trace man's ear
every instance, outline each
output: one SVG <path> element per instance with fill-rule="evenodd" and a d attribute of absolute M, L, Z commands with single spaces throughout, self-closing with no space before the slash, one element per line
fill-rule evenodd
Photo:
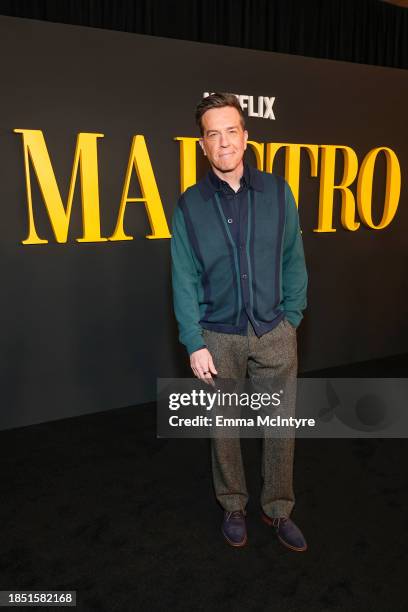
<path fill-rule="evenodd" d="M 246 130 L 244 130 L 244 135 L 245 143 L 244 150 L 246 150 L 247 146 L 248 135 L 248 131 Z"/>
<path fill-rule="evenodd" d="M 198 141 L 202 150 L 204 155 L 206 156 L 206 153 L 204 147 L 203 139 L 201 138 L 200 137 Z"/>

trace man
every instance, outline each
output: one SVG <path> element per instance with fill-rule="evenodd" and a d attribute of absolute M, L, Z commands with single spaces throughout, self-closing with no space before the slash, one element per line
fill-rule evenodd
<path fill-rule="evenodd" d="M 216 93 L 203 99 L 196 108 L 196 120 L 201 132 L 200 145 L 211 166 L 208 174 L 181 196 L 173 216 L 171 249 L 174 307 L 181 339 L 189 354 L 192 371 L 196 377 L 210 384 L 214 383 L 213 377 L 236 379 L 263 377 L 283 379 L 290 386 L 296 385 L 297 363 L 296 332 L 306 305 L 307 276 L 296 204 L 289 186 L 283 178 L 257 170 L 242 161 L 248 138 L 242 110 L 235 95 Z M 292 481 L 294 446 L 293 438 L 276 438 L 264 437 L 262 466 L 263 486 L 261 498 L 262 518 L 266 524 L 274 526 L 280 541 L 292 550 L 305 551 L 307 545 L 302 533 L 289 517 L 294 504 Z M 248 499 L 239 438 L 211 438 L 211 447 L 213 481 L 217 500 L 224 510 L 222 531 L 228 543 L 236 547 L 245 546 L 247 539 L 245 507 Z M 292 410 L 296 399 L 293 393 L 288 399 Z"/>

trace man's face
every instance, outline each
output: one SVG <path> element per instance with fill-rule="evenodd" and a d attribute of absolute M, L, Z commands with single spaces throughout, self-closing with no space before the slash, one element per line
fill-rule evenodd
<path fill-rule="evenodd" d="M 238 167 L 242 160 L 247 144 L 248 132 L 242 128 L 240 115 L 237 109 L 230 106 L 212 109 L 207 110 L 202 117 L 203 133 L 203 137 L 199 141 L 203 151 L 212 166 L 222 172 L 229 172 L 234 170 Z"/>

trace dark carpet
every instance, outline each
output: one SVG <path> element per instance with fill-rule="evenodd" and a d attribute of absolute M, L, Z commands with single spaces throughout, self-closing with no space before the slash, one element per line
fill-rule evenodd
<path fill-rule="evenodd" d="M 408 516 L 407 441 L 403 439 L 297 440 L 295 466 L 296 507 L 292 516 L 304 532 L 310 546 L 307 553 L 294 553 L 281 546 L 271 530 L 259 519 L 260 463 L 260 441 L 242 440 L 250 498 L 248 509 L 248 546 L 237 550 L 227 546 L 220 533 L 221 511 L 214 500 L 211 483 L 208 440 L 168 440 L 156 438 L 154 404 L 122 409 L 0 432 L 1 478 L 1 524 L 0 589 L 77 590 L 77 610 L 101 612 L 229 610 L 292 612 L 345 611 L 406 611 L 408 607 Z M 406 376 L 408 359 L 407 355 L 336 370 L 339 376 Z"/>

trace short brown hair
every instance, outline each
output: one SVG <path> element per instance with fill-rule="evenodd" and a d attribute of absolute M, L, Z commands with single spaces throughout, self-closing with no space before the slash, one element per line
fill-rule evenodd
<path fill-rule="evenodd" d="M 214 108 L 220 108 L 230 106 L 234 108 L 239 112 L 242 128 L 245 129 L 245 119 L 243 111 L 236 96 L 230 93 L 221 93 L 217 92 L 211 94 L 200 101 L 196 108 L 195 114 L 196 122 L 200 130 L 201 135 L 203 135 L 202 115 L 207 111 Z"/>

